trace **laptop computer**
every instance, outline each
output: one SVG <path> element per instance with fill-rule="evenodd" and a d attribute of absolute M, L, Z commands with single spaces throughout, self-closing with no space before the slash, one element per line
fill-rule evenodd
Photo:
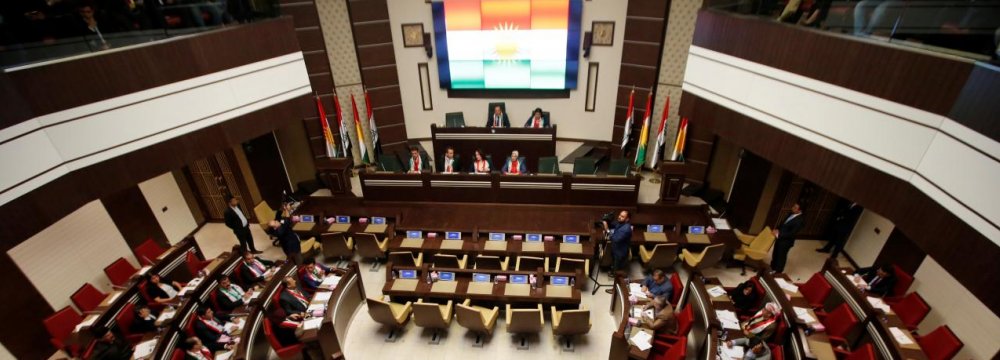
<path fill-rule="evenodd" d="M 554 285 L 565 286 L 569 285 L 569 278 L 565 276 L 551 276 L 550 281 L 551 285 Z"/>
<path fill-rule="evenodd" d="M 416 230 L 407 230 L 406 233 L 406 238 L 416 239 L 423 238 L 422 233 L 422 231 Z"/>
<path fill-rule="evenodd" d="M 489 240 L 494 241 L 505 241 L 505 233 L 489 233 Z"/>
<path fill-rule="evenodd" d="M 439 277 L 438 277 L 440 281 L 454 281 L 455 279 L 455 273 L 453 272 L 439 272 Z"/>
<path fill-rule="evenodd" d="M 484 282 L 491 282 L 491 275 L 487 274 L 479 273 L 474 273 L 473 276 L 473 282 L 481 283 Z"/>
<path fill-rule="evenodd" d="M 462 240 L 462 236 L 461 232 L 446 232 L 446 240 Z"/>
<path fill-rule="evenodd" d="M 538 242 L 542 241 L 542 235 L 540 234 L 526 234 L 526 241 L 533 242 Z"/>
<path fill-rule="evenodd" d="M 337 215 L 335 220 L 337 224 L 338 223 L 350 223 L 350 216 Z"/>
<path fill-rule="evenodd" d="M 691 234 L 704 234 L 705 232 L 705 226 L 689 226 L 688 229 L 688 233 Z"/>
<path fill-rule="evenodd" d="M 663 225 L 659 224 L 650 224 L 652 225 L 647 225 L 647 227 L 646 232 L 655 233 L 662 233 L 663 231 Z"/>
<path fill-rule="evenodd" d="M 528 284 L 528 275 L 511 275 L 510 278 L 510 283 L 513 284 Z"/>
<path fill-rule="evenodd" d="M 417 279 L 417 270 L 400 270 L 399 273 L 399 278 L 402 279 Z"/>
<path fill-rule="evenodd" d="M 386 218 L 384 217 L 372 217 L 372 224 L 381 225 L 387 224 L 386 223 Z"/>
<path fill-rule="evenodd" d="M 563 242 L 566 243 L 572 244 L 576 244 L 580 243 L 580 240 L 579 235 L 563 235 Z"/>
<path fill-rule="evenodd" d="M 300 215 L 300 222 L 307 223 L 314 223 L 315 221 L 314 215 Z"/>

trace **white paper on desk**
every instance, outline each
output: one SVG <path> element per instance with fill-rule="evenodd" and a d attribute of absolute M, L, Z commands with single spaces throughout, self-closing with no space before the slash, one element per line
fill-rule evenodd
<path fill-rule="evenodd" d="M 645 294 L 642 290 L 642 286 L 640 284 L 636 283 L 629 283 L 629 289 L 630 295 L 634 295 L 641 298 L 646 298 Z"/>
<path fill-rule="evenodd" d="M 311 313 L 316 310 L 325 311 L 326 305 L 324 304 L 310 304 L 307 309 L 307 312 Z"/>
<path fill-rule="evenodd" d="M 853 275 L 848 275 L 849 279 L 856 285 L 862 287 L 867 287 L 867 283 L 862 276 L 855 274 L 851 274 Z"/>
<path fill-rule="evenodd" d="M 322 303 L 324 304 L 328 302 L 332 295 L 332 292 L 327 291 L 324 291 L 320 292 L 316 292 L 311 302 L 312 303 Z"/>
<path fill-rule="evenodd" d="M 224 324 L 224 331 L 231 334 L 240 329 L 242 324 L 240 323 L 239 323 L 228 322 Z"/>
<path fill-rule="evenodd" d="M 319 329 L 322 323 L 323 319 L 324 318 L 313 318 L 303 322 L 303 329 L 306 330 Z"/>
<path fill-rule="evenodd" d="M 324 278 L 324 279 L 321 285 L 321 286 L 326 287 L 334 287 L 338 284 L 341 279 L 341 277 L 336 275 L 331 275 Z"/>
<path fill-rule="evenodd" d="M 891 309 L 889 305 L 884 302 L 881 298 L 871 297 L 867 297 L 868 302 L 872 305 L 872 307 L 880 310 L 885 313 L 891 313 Z"/>
<path fill-rule="evenodd" d="M 648 318 L 655 318 L 655 314 L 653 309 L 646 309 L 643 313 L 644 316 Z"/>
<path fill-rule="evenodd" d="M 175 314 L 175 311 L 163 311 L 157 319 L 158 320 L 156 321 L 161 323 L 169 320 L 173 318 Z"/>
<path fill-rule="evenodd" d="M 745 356 L 745 351 L 743 347 L 734 345 L 733 347 L 728 347 L 724 344 L 720 346 L 721 350 L 720 352 L 724 360 L 725 359 L 741 359 Z"/>
<path fill-rule="evenodd" d="M 632 310 L 632 316 L 630 317 L 637 318 L 641 318 L 642 316 L 642 309 L 638 307 L 633 307 Z"/>
<path fill-rule="evenodd" d="M 151 266 L 144 266 L 137 271 L 138 275 L 145 275 L 151 268 Z"/>
<path fill-rule="evenodd" d="M 816 319 L 809 313 L 808 309 L 799 307 L 792 307 L 798 319 L 808 324 L 816 322 Z"/>
<path fill-rule="evenodd" d="M 909 335 L 904 330 L 897 327 L 892 327 L 889 329 L 895 340 L 899 345 L 909 345 L 913 344 L 913 342 Z"/>
<path fill-rule="evenodd" d="M 710 296 L 715 297 L 720 297 L 726 295 L 727 293 L 723 287 L 719 286 L 715 286 L 707 289 Z"/>
<path fill-rule="evenodd" d="M 234 355 L 235 351 L 226 351 L 224 352 L 220 352 L 215 355 L 214 359 L 217 360 L 227 360 L 231 358 Z"/>
<path fill-rule="evenodd" d="M 727 310 L 716 310 L 717 317 L 724 329 L 733 329 L 737 330 L 741 329 L 738 318 L 735 312 Z"/>
<path fill-rule="evenodd" d="M 86 327 L 92 326 L 95 323 L 99 316 L 96 314 L 92 314 L 88 316 L 79 324 L 77 325 L 76 326 L 74 331 L 77 332 Z"/>
<path fill-rule="evenodd" d="M 776 276 L 775 280 L 778 285 L 784 290 L 790 292 L 798 292 L 798 286 L 795 285 L 789 282 L 782 278 L 777 278 Z"/>
<path fill-rule="evenodd" d="M 632 343 L 636 346 L 642 351 L 645 351 L 651 348 L 651 344 L 652 336 L 648 333 L 644 331 L 638 331 L 631 339 Z"/>
<path fill-rule="evenodd" d="M 116 291 L 109 295 L 106 301 L 109 304 L 113 303 L 123 292 L 120 291 Z"/>
<path fill-rule="evenodd" d="M 250 297 L 250 301 L 251 300 L 258 298 L 261 294 L 261 291 L 253 291 Z"/>
<path fill-rule="evenodd" d="M 712 218 L 713 224 L 717 230 L 730 230 L 731 228 L 727 220 L 722 218 Z"/>
<path fill-rule="evenodd" d="M 147 357 L 153 354 L 157 341 L 156 339 L 152 339 L 147 341 L 137 344 L 133 352 L 133 358 L 138 359 Z"/>

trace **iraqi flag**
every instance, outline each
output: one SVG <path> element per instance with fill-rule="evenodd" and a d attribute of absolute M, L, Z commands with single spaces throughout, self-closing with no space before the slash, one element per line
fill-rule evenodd
<path fill-rule="evenodd" d="M 661 117 L 661 121 L 659 127 L 657 135 L 657 139 L 652 159 L 651 159 L 654 169 L 658 167 L 662 156 L 662 152 L 665 145 L 665 126 L 669 113 L 670 98 L 668 94 L 666 101 L 665 107 Z"/>
<path fill-rule="evenodd" d="M 368 93 L 367 89 L 365 89 L 365 93 L 366 109 L 368 116 L 368 121 L 371 134 L 372 138 L 372 142 L 373 150 L 370 155 L 371 155 L 370 163 L 377 163 L 376 158 L 381 151 L 380 150 L 379 137 L 377 127 L 375 121 L 370 99 Z"/>
<path fill-rule="evenodd" d="M 633 121 L 634 99 L 634 88 L 630 94 L 629 98 L 629 102 L 627 110 L 626 119 L 623 136 L 621 143 L 621 148 L 623 153 L 629 141 Z"/>

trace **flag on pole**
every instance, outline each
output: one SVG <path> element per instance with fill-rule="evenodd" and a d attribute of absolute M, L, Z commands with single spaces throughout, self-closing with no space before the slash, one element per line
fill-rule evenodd
<path fill-rule="evenodd" d="M 646 149 L 648 141 L 649 129 L 651 118 L 651 114 L 652 92 L 648 92 L 643 124 L 640 135 L 639 142 L 637 149 L 636 157 L 634 162 L 637 169 L 641 168 L 645 161 L 646 153 Z"/>
<path fill-rule="evenodd" d="M 336 115 L 336 118 L 338 122 L 338 126 L 341 139 L 341 144 L 343 152 L 343 157 L 351 157 L 351 143 L 347 126 L 342 117 L 342 110 L 340 105 L 338 96 L 334 92 L 333 96 Z"/>
<path fill-rule="evenodd" d="M 673 153 L 671 157 L 671 161 L 683 161 L 684 159 L 683 153 L 685 145 L 686 136 L 688 125 L 688 118 L 682 118 L 678 132 L 678 135 L 674 147 Z"/>
<path fill-rule="evenodd" d="M 633 119 L 634 89 L 632 89 L 629 99 L 629 104 L 627 110 L 627 114 L 623 137 L 621 144 L 621 150 L 624 151 L 628 143 L 630 136 Z"/>
<path fill-rule="evenodd" d="M 317 105 L 319 118 L 321 123 L 327 155 L 327 157 L 337 157 L 337 151 L 336 146 L 323 106 L 319 97 L 315 95 L 315 100 Z"/>
<path fill-rule="evenodd" d="M 353 93 L 351 96 L 352 108 L 354 112 L 354 119 L 357 136 L 358 144 L 362 162 L 366 164 L 371 162 L 369 156 L 365 143 L 365 139 L 361 124 L 355 99 Z"/>
<path fill-rule="evenodd" d="M 669 113 L 670 98 L 668 94 L 666 101 L 665 107 L 662 115 L 661 120 L 658 131 L 656 145 L 654 149 L 654 154 L 651 161 L 653 162 L 653 169 L 657 168 L 660 162 L 662 156 L 662 152 L 665 144 L 665 126 Z"/>
<path fill-rule="evenodd" d="M 381 153 L 380 148 L 378 132 L 377 127 L 375 122 L 370 99 L 368 93 L 367 89 L 365 89 L 365 93 L 366 109 L 368 116 L 368 121 L 371 133 L 372 139 L 372 143 L 373 149 L 371 155 L 371 163 L 376 163 L 378 154 Z"/>

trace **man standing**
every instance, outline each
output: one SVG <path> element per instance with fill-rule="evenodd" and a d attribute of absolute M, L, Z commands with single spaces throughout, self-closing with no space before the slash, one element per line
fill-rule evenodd
<path fill-rule="evenodd" d="M 632 227 L 630 223 L 630 214 L 628 210 L 623 210 L 618 213 L 617 219 L 609 223 L 605 221 L 603 223 L 605 230 L 608 234 L 613 261 L 612 270 L 615 274 L 623 273 L 627 264 L 629 250 L 632 233 Z M 612 293 L 614 289 L 607 289 L 607 293 Z"/>
<path fill-rule="evenodd" d="M 499 105 L 495 105 L 492 113 L 487 121 L 486 128 L 509 128 L 510 124 L 509 119 L 506 113 L 504 113 Z"/>
<path fill-rule="evenodd" d="M 279 244 L 286 256 L 286 260 L 292 262 L 297 265 L 301 265 L 303 261 L 301 250 L 301 241 L 297 234 L 292 229 L 292 222 L 287 220 L 281 222 L 273 220 L 268 223 L 271 235 L 277 238 Z"/>
<path fill-rule="evenodd" d="M 247 218 L 244 214 L 239 205 L 239 200 L 230 194 L 227 198 L 228 206 L 224 213 L 224 219 L 226 226 L 232 230 L 240 243 L 242 252 L 250 252 L 254 254 L 262 254 L 255 247 Z"/>
<path fill-rule="evenodd" d="M 436 164 L 438 173 L 445 173 L 447 174 L 454 173 L 461 170 L 461 166 L 459 163 L 459 155 L 456 155 L 454 149 L 450 146 L 446 148 L 446 149 L 442 157 L 438 159 Z"/>
<path fill-rule="evenodd" d="M 863 208 L 855 202 L 851 202 L 847 207 L 840 210 L 831 224 L 830 231 L 829 240 L 825 246 L 815 251 L 825 253 L 831 253 L 830 258 L 836 258 L 842 250 L 847 239 L 850 235 L 862 212 Z"/>
<path fill-rule="evenodd" d="M 783 273 L 787 259 L 787 255 L 794 243 L 796 235 L 801 229 L 803 225 L 802 212 L 800 205 L 796 202 L 791 209 L 791 214 L 779 225 L 772 231 L 776 239 L 771 265 L 773 271 L 779 273 Z"/>

